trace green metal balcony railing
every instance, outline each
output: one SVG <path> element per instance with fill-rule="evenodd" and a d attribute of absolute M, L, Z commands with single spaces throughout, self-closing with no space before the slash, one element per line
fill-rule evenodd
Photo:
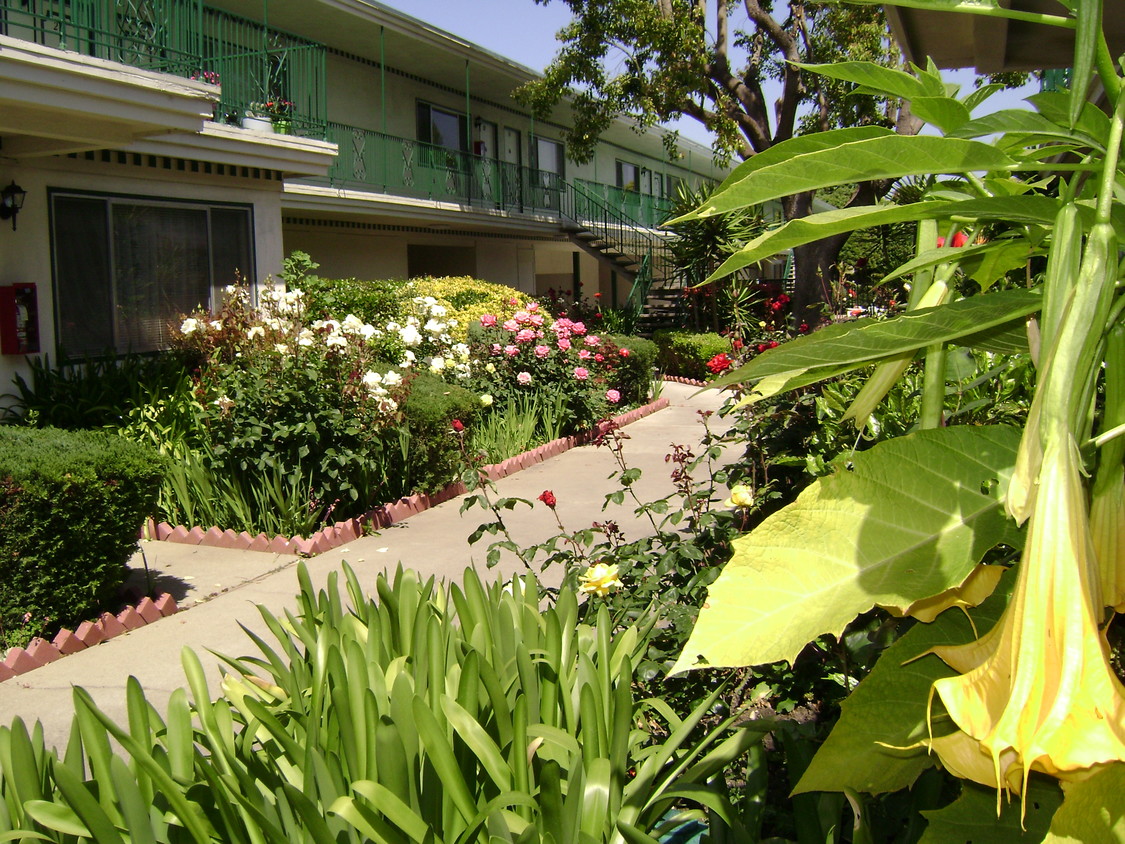
<path fill-rule="evenodd" d="M 285 102 L 280 119 L 287 121 L 293 134 L 324 138 L 326 123 L 326 50 L 323 45 L 220 11 L 204 7 L 201 22 L 201 74 L 205 79 L 207 70 L 217 75 L 221 86 L 221 111 L 226 120 L 235 120 L 258 110 L 267 103 Z"/>
<path fill-rule="evenodd" d="M 338 146 L 338 156 L 328 175 L 333 184 L 374 188 L 384 193 L 519 212 L 567 213 L 574 221 L 603 219 L 602 209 L 619 209 L 614 218 L 623 227 L 632 229 L 654 227 L 667 218 L 669 205 L 665 200 L 585 180 L 576 180 L 573 189 L 558 175 L 370 130 L 329 122 L 326 139 Z"/>
<path fill-rule="evenodd" d="M 597 198 L 600 202 L 613 208 L 620 208 L 626 216 L 646 226 L 656 227 L 671 217 L 672 204 L 670 200 L 660 197 L 597 182 L 581 179 L 574 179 L 575 184 L 588 194 Z"/>
<path fill-rule="evenodd" d="M 1060 69 L 1051 69 L 1043 71 L 1040 86 L 1041 91 L 1047 92 L 1066 91 L 1070 89 L 1070 80 L 1072 73 L 1072 68 L 1062 68 Z"/>
<path fill-rule="evenodd" d="M 0 0 L 0 34 L 43 45 L 118 62 L 134 67 L 188 77 L 199 68 L 201 5 L 198 0 L 160 0 L 154 3 L 143 0 Z"/>
<path fill-rule="evenodd" d="M 338 146 L 338 155 L 329 172 L 329 180 L 336 185 L 369 188 L 394 195 L 456 203 L 515 212 L 559 211 L 559 179 L 553 174 L 379 132 L 335 123 L 328 123 L 326 139 Z"/>
<path fill-rule="evenodd" d="M 323 45 L 203 5 L 199 0 L 0 0 L 0 34 L 139 68 L 190 78 L 216 79 L 221 86 L 221 118 L 236 121 L 253 108 L 254 104 L 283 100 L 291 103 L 288 115 L 293 132 L 323 138 L 326 102 L 326 50 Z"/>

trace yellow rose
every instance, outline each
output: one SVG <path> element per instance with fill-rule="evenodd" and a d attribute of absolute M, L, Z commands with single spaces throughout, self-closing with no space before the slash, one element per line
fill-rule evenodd
<path fill-rule="evenodd" d="M 737 484 L 730 489 L 730 497 L 723 502 L 723 506 L 730 508 L 738 507 L 743 508 L 752 506 L 754 500 L 753 491 L 748 485 L 742 484 Z"/>
<path fill-rule="evenodd" d="M 598 563 L 588 568 L 586 572 L 579 576 L 579 592 L 586 594 L 595 594 L 604 597 L 614 590 L 622 587 L 623 585 L 618 576 L 618 565 L 612 564 Z"/>

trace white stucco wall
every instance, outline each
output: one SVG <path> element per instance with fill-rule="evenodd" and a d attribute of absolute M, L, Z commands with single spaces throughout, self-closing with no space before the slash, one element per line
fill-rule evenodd
<path fill-rule="evenodd" d="M 52 189 L 157 199 L 239 203 L 253 207 L 256 272 L 259 279 L 280 270 L 282 255 L 280 205 L 281 181 L 262 181 L 161 169 L 157 167 L 111 164 L 64 158 L 41 158 L 12 163 L 0 162 L 0 183 L 6 185 L 13 179 L 28 192 L 23 212 L 18 215 L 18 230 L 12 233 L 10 222 L 0 223 L 0 285 L 31 282 L 37 285 L 41 352 L 56 360 L 51 243 L 49 221 L 48 191 Z M 0 355 L 0 394 L 9 392 L 14 374 L 29 371 L 24 357 Z"/>

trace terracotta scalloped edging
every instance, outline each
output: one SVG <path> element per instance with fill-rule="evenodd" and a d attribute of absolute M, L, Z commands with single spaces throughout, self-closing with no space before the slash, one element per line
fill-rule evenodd
<path fill-rule="evenodd" d="M 703 381 L 696 379 L 680 376 L 671 376 L 665 375 L 662 380 L 669 382 L 701 387 L 705 387 L 709 386 L 709 382 Z"/>
<path fill-rule="evenodd" d="M 76 631 L 63 628 L 49 641 L 40 637 L 33 638 L 25 648 L 10 648 L 0 663 L 0 683 L 11 679 L 66 656 L 95 646 L 109 639 L 176 613 L 179 609 L 171 594 L 163 593 L 155 601 L 146 596 L 135 606 L 130 605 L 115 616 L 105 612 L 98 620 L 81 623 Z"/>
<path fill-rule="evenodd" d="M 314 556 L 362 537 L 369 526 L 375 529 L 386 528 L 411 516 L 463 494 L 467 491 L 463 483 L 456 482 L 433 494 L 416 494 L 379 506 L 361 516 L 336 523 L 306 537 L 268 537 L 264 532 L 253 537 L 245 532 L 237 533 L 215 527 L 205 530 L 198 527 L 190 529 L 148 519 L 141 530 L 141 538 L 185 544 L 308 556 Z M 496 481 L 562 453 L 576 446 L 587 444 L 603 433 L 604 425 L 592 430 L 552 441 L 522 454 L 481 468 L 491 480 Z M 614 417 L 613 422 L 619 426 L 625 426 L 668 406 L 668 398 L 660 398 L 650 403 Z"/>

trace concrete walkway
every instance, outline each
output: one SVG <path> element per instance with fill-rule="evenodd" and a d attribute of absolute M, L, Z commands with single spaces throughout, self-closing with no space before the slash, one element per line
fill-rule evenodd
<path fill-rule="evenodd" d="M 295 607 L 297 557 L 160 542 L 144 542 L 142 551 L 157 592 L 170 592 L 183 609 L 178 613 L 0 684 L 0 726 L 19 716 L 29 724 L 41 720 L 48 745 L 64 746 L 72 718 L 72 686 L 83 686 L 113 719 L 125 724 L 124 684 L 130 675 L 137 677 L 157 711 L 163 711 L 171 691 L 185 684 L 180 662 L 180 650 L 189 646 L 201 657 L 214 695 L 220 678 L 215 652 L 236 656 L 257 652 L 240 624 L 272 640 L 255 606 L 260 604 L 277 615 Z M 417 514 L 399 524 L 307 560 L 313 582 L 319 586 L 346 560 L 366 584 L 379 572 L 401 565 L 444 580 L 458 579 L 468 566 L 484 571 L 490 536 L 471 546 L 466 541 L 479 524 L 491 520 L 491 514 L 476 507 L 460 514 L 461 497 Z M 589 527 L 593 521 L 615 520 L 630 540 L 645 536 L 652 528 L 632 515 L 633 503 L 602 510 L 606 495 L 620 488 L 610 477 L 617 467 L 608 448 L 586 445 L 498 481 L 494 495 L 524 498 L 536 503 L 504 514 L 515 542 L 525 546 L 553 537 L 559 530 L 550 509 L 534 500 L 547 488 L 555 493 L 559 518 L 568 531 Z M 698 411 L 716 411 L 723 401 L 719 393 L 667 382 L 662 390 L 670 406 L 624 428 L 626 461 L 643 472 L 636 488 L 640 501 L 652 501 L 672 492 L 671 465 L 664 460 L 674 443 L 690 446 L 697 454 L 703 430 Z M 509 554 L 487 576 L 506 577 L 523 571 L 522 565 Z M 557 583 L 561 573 L 546 572 L 543 581 Z M 712 431 L 723 424 L 715 417 L 711 418 Z M 136 555 L 133 565 L 142 566 L 142 554 Z"/>

